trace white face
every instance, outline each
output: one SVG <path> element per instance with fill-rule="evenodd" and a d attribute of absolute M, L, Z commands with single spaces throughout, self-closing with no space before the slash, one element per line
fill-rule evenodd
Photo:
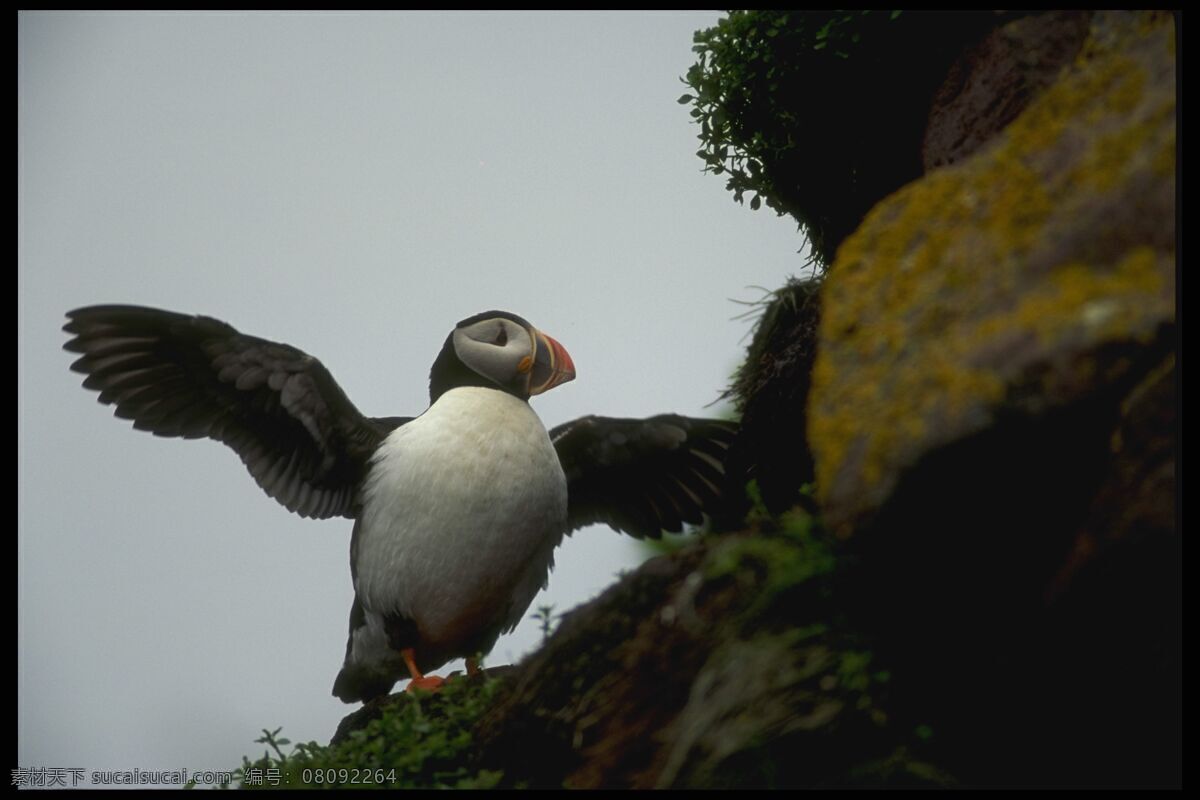
<path fill-rule="evenodd" d="M 505 318 L 497 317 L 483 320 L 455 330 L 453 334 L 453 346 L 460 360 L 472 370 L 500 385 L 511 385 L 519 375 L 527 375 L 533 367 L 537 344 L 533 334 L 519 323 Z"/>

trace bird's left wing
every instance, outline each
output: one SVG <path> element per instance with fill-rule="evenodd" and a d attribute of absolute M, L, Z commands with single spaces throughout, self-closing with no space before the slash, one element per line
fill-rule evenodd
<path fill-rule="evenodd" d="M 701 524 L 703 512 L 712 512 L 721 501 L 725 487 L 725 456 L 738 427 L 735 423 L 719 420 L 690 418 L 676 415 L 662 415 L 646 419 L 622 419 L 588 416 L 556 427 L 549 432 L 568 481 L 568 513 L 569 531 L 598 521 L 639 538 L 660 538 L 662 530 L 680 532 L 682 523 Z"/>
<path fill-rule="evenodd" d="M 88 376 L 83 386 L 100 392 L 100 402 L 116 406 L 116 416 L 132 420 L 135 428 L 168 437 L 217 439 L 236 451 L 262 490 L 292 511 L 306 517 L 354 516 L 357 491 L 372 453 L 391 430 L 406 422 L 407 418 L 368 418 L 359 413 L 320 361 L 294 347 L 243 334 L 220 320 L 136 306 L 95 306 L 70 311 L 64 330 L 74 336 L 63 348 L 82 355 L 71 368 Z"/>

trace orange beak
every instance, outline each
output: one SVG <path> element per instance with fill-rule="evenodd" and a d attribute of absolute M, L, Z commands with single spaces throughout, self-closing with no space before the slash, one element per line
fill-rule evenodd
<path fill-rule="evenodd" d="M 536 351 L 533 365 L 529 373 L 529 383 L 528 390 L 530 395 L 537 395 L 573 379 L 576 375 L 573 361 L 563 346 L 553 338 L 539 331 L 535 331 L 535 339 Z"/>

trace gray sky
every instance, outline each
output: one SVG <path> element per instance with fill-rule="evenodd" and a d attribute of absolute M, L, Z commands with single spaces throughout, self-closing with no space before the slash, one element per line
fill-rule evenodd
<path fill-rule="evenodd" d="M 82 388 L 62 349 L 64 311 L 95 303 L 134 303 L 215 316 L 248 333 L 290 343 L 320 358 L 364 414 L 413 416 L 426 408 L 428 367 L 455 321 L 491 307 L 517 312 L 565 344 L 578 368 L 578 379 L 533 401 L 548 427 L 582 415 L 718 414 L 712 402 L 741 357 L 748 328 L 731 298 L 754 299 L 802 269 L 801 238 L 791 220 L 734 205 L 720 178 L 704 175 L 679 78 L 692 63 L 691 34 L 716 22 L 717 13 L 26 13 L 19 14 L 18 429 L 19 765 L 105 769 L 231 769 L 265 728 L 282 726 L 292 740 L 326 742 L 348 707 L 329 695 L 343 656 L 349 605 L 348 520 L 303 521 L 262 494 L 231 451 L 215 443 L 160 439 L 133 430 Z M 637 544 L 603 527 L 580 530 L 559 549 L 548 592 L 534 601 L 564 611 L 594 595 L 645 555 Z M 532 619 L 499 643 L 486 663 L 512 663 L 541 637 Z"/>

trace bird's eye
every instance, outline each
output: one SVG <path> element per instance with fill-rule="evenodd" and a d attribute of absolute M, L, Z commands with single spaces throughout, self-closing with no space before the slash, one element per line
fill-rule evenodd
<path fill-rule="evenodd" d="M 505 326 L 501 325 L 498 333 L 495 339 L 494 344 L 498 346 L 505 346 L 508 340 L 507 333 Z"/>

